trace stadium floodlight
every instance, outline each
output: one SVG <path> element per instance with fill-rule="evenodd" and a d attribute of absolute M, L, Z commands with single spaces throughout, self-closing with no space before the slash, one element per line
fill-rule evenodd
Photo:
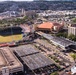
<path fill-rule="evenodd" d="M 11 35 L 13 35 L 13 28 L 12 30 L 13 24 L 9 24 L 11 25 Z M 13 36 L 12 39 L 14 42 Z"/>

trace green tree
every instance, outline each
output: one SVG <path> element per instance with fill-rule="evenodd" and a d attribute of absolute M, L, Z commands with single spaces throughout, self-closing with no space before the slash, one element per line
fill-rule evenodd
<path fill-rule="evenodd" d="M 66 38 L 67 37 L 67 33 L 65 32 L 63 33 L 59 32 L 61 33 L 57 33 L 56 36 L 61 37 L 65 37 Z"/>
<path fill-rule="evenodd" d="M 72 54 L 71 55 L 71 56 L 74 60 L 75 62 L 76 58 L 76 53 Z"/>
<path fill-rule="evenodd" d="M 51 75 L 59 75 L 58 72 L 52 72 L 54 73 L 50 74 Z"/>
<path fill-rule="evenodd" d="M 67 36 L 69 37 L 68 38 L 71 40 L 76 41 L 76 35 L 71 34 Z"/>
<path fill-rule="evenodd" d="M 76 18 L 75 19 L 74 17 L 73 22 L 76 23 Z"/>

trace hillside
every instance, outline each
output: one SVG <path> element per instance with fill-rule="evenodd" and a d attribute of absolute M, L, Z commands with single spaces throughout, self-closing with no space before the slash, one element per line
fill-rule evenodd
<path fill-rule="evenodd" d="M 0 13 L 8 10 L 19 10 L 20 8 L 24 8 L 26 10 L 49 10 L 47 9 L 54 10 L 75 10 L 76 8 L 76 2 L 72 1 L 41 1 L 43 2 L 39 1 L 27 2 L 14 2 L 10 1 L 12 2 L 7 1 L 9 2 L 5 1 L 7 2 L 1 2 L 0 5 Z M 66 7 L 67 7 L 67 8 L 66 9 Z"/>

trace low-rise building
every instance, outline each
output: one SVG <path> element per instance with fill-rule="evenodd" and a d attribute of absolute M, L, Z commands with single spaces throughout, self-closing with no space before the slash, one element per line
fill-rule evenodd
<path fill-rule="evenodd" d="M 64 24 L 60 24 L 55 22 L 45 22 L 37 26 L 37 30 L 44 31 L 49 31 L 54 32 L 58 32 L 63 28 Z"/>
<path fill-rule="evenodd" d="M 0 20 L 13 18 L 18 17 L 20 16 L 19 12 L 15 11 L 5 11 L 7 12 L 0 13 Z"/>
<path fill-rule="evenodd" d="M 22 71 L 23 71 L 23 66 L 19 60 L 18 60 L 14 54 L 10 49 L 11 48 L 5 47 L 1 48 L 0 49 L 0 75 L 8 75 Z"/>

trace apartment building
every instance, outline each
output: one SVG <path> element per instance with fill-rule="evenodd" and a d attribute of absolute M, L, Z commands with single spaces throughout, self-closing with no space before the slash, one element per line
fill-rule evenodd
<path fill-rule="evenodd" d="M 75 35 L 76 35 L 76 24 L 72 24 L 68 26 L 68 35 L 72 34 Z"/>

